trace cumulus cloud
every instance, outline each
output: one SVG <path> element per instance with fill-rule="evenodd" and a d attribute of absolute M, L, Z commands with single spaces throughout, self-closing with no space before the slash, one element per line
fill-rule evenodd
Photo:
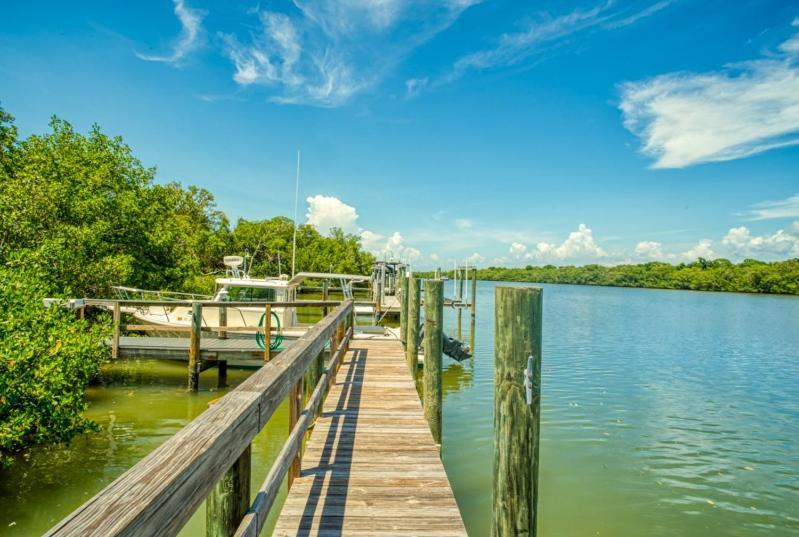
<path fill-rule="evenodd" d="M 524 256 L 527 250 L 527 246 L 521 243 L 517 242 L 513 242 L 509 248 L 509 252 L 511 256 L 518 259 Z"/>
<path fill-rule="evenodd" d="M 799 217 L 799 193 L 782 200 L 764 202 L 753 205 L 747 213 L 749 220 L 762 220 L 784 218 L 792 218 Z"/>
<path fill-rule="evenodd" d="M 561 260 L 581 258 L 586 259 L 595 259 L 607 257 L 607 253 L 599 246 L 595 242 L 592 230 L 584 224 L 580 224 L 577 230 L 570 233 L 568 238 L 564 242 L 559 245 L 545 242 L 539 242 L 536 246 L 538 253 L 543 256 Z"/>
<path fill-rule="evenodd" d="M 652 260 L 668 262 L 690 262 L 694 261 L 700 257 L 708 259 L 712 259 L 718 257 L 713 250 L 713 242 L 709 239 L 702 239 L 689 249 L 683 252 L 671 253 L 664 251 L 662 243 L 655 241 L 642 241 L 636 244 L 634 251 L 634 255 L 638 258 L 644 260 Z"/>
<path fill-rule="evenodd" d="M 642 140 L 642 153 L 654 159 L 653 168 L 679 168 L 708 162 L 738 159 L 772 149 L 799 144 L 799 34 L 795 34 L 779 47 L 779 52 L 765 58 L 727 66 L 721 70 L 702 73 L 675 72 L 640 81 L 624 83 L 621 87 L 621 108 L 625 127 Z"/>
<path fill-rule="evenodd" d="M 347 232 L 353 232 L 357 230 L 357 223 L 358 215 L 355 208 L 344 203 L 339 199 L 333 196 L 326 196 L 318 194 L 314 196 L 309 196 L 306 200 L 308 207 L 306 215 L 307 223 L 313 226 L 322 234 L 328 234 L 332 228 L 339 228 Z"/>
<path fill-rule="evenodd" d="M 730 229 L 722 240 L 722 244 L 727 247 L 734 257 L 749 257 L 766 260 L 781 259 L 792 257 L 799 257 L 799 222 L 794 222 L 793 226 L 787 230 L 780 229 L 772 235 L 754 236 L 747 227 L 743 226 Z"/>
<path fill-rule="evenodd" d="M 386 259 L 393 259 L 402 260 L 408 262 L 413 262 L 421 256 L 420 250 L 407 245 L 404 238 L 400 232 L 395 232 L 388 236 L 373 232 L 369 230 L 362 230 L 360 236 L 363 247 L 377 256 Z M 431 261 L 433 257 L 431 254 Z"/>
<path fill-rule="evenodd" d="M 388 0 L 294 1 L 294 9 L 286 12 L 258 11 L 259 27 L 244 39 L 234 34 L 220 34 L 235 70 L 233 80 L 243 86 L 265 86 L 272 90 L 271 98 L 274 102 L 332 107 L 344 105 L 355 96 L 376 86 L 413 50 L 453 23 L 475 0 L 446 0 L 439 2 Z M 408 84 L 408 92 L 416 89 L 421 80 Z"/>
<path fill-rule="evenodd" d="M 643 241 L 636 244 L 634 251 L 637 256 L 655 259 L 663 259 L 665 256 L 662 249 L 662 243 L 654 241 Z"/>
<path fill-rule="evenodd" d="M 485 257 L 479 253 L 475 252 L 469 256 L 466 260 L 471 267 L 481 264 L 485 262 Z"/>
<path fill-rule="evenodd" d="M 174 12 L 178 19 L 181 25 L 181 33 L 176 39 L 173 45 L 170 53 L 163 55 L 153 55 L 136 52 L 137 57 L 143 60 L 161 62 L 172 64 L 177 64 L 201 45 L 202 29 L 202 21 L 207 12 L 203 10 L 188 7 L 183 0 L 174 0 Z"/>

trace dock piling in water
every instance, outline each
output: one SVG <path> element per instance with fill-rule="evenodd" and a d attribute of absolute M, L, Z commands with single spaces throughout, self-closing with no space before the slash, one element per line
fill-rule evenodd
<path fill-rule="evenodd" d="M 121 318 L 121 310 L 119 302 L 115 302 L 113 309 L 113 318 L 112 320 L 113 324 L 112 347 L 111 351 L 112 359 L 117 359 L 119 355 L 120 328 Z"/>
<path fill-rule="evenodd" d="M 425 314 L 424 329 L 424 346 L 423 401 L 424 415 L 428 422 L 436 444 L 440 446 L 442 437 L 442 370 L 443 326 L 443 297 L 444 285 L 442 280 L 425 280 L 424 309 Z"/>
<path fill-rule="evenodd" d="M 199 386 L 200 362 L 200 345 L 202 317 L 202 304 L 196 302 L 192 304 L 191 330 L 190 335 L 188 358 L 188 389 L 197 393 Z"/>
<path fill-rule="evenodd" d="M 409 371 L 414 379 L 416 379 L 418 364 L 418 356 L 420 325 L 420 290 L 421 284 L 418 278 L 411 277 L 408 281 L 407 319 L 406 338 L 406 360 L 408 365 Z"/>
<path fill-rule="evenodd" d="M 232 466 L 225 473 L 216 484 L 207 499 L 206 508 L 206 537 L 232 537 L 250 507 L 251 447 L 248 445 Z"/>
<path fill-rule="evenodd" d="M 405 276 L 404 269 L 401 273 L 401 277 L 399 281 L 401 282 L 400 293 L 400 340 L 403 346 L 405 346 L 407 341 L 408 321 L 408 308 L 409 304 L 408 299 L 408 282 L 409 278 Z"/>
<path fill-rule="evenodd" d="M 537 288 L 498 286 L 495 291 L 495 377 L 494 430 L 494 474 L 492 524 L 492 537 L 536 536 L 540 408 L 542 308 L 542 290 Z"/>

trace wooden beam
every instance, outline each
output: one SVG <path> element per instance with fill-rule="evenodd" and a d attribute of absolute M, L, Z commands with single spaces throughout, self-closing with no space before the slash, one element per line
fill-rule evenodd
<path fill-rule="evenodd" d="M 113 307 L 113 313 L 112 320 L 113 324 L 112 343 L 112 359 L 117 359 L 119 354 L 119 347 L 121 316 L 121 309 L 119 303 L 115 303 Z"/>
<path fill-rule="evenodd" d="M 495 368 L 494 423 L 494 475 L 492 525 L 492 537 L 510 537 L 520 535 L 535 537 L 537 513 L 541 367 L 542 290 L 537 288 L 498 286 L 495 291 Z"/>

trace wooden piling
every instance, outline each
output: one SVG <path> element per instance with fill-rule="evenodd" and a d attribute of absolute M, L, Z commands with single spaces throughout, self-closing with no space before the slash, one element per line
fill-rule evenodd
<path fill-rule="evenodd" d="M 400 297 L 400 340 L 403 346 L 406 346 L 408 319 L 408 278 L 404 276 L 401 278 Z"/>
<path fill-rule="evenodd" d="M 291 389 L 289 395 L 289 422 L 288 426 L 289 434 L 291 433 L 298 421 L 303 407 L 303 383 L 301 377 L 299 381 L 294 384 Z M 288 488 L 290 489 L 295 478 L 299 477 L 302 463 L 301 456 L 302 449 L 299 449 L 287 473 Z"/>
<path fill-rule="evenodd" d="M 202 313 L 202 304 L 195 302 L 192 305 L 191 329 L 190 336 L 188 358 L 188 389 L 195 392 L 198 391 L 199 383 L 201 343 Z"/>
<path fill-rule="evenodd" d="M 323 280 L 323 301 L 327 302 L 329 299 L 329 295 L 328 280 L 324 279 L 326 280 Z M 327 316 L 328 312 L 328 306 L 323 306 L 323 317 Z"/>
<path fill-rule="evenodd" d="M 460 276 L 457 280 L 457 302 L 463 302 L 464 294 L 464 290 L 465 274 L 462 268 L 458 270 Z M 457 309 L 457 327 L 458 339 L 462 339 L 462 307 L 458 306 Z"/>
<path fill-rule="evenodd" d="M 227 387 L 227 360 L 218 360 L 217 363 L 218 376 L 218 380 L 217 387 L 221 389 Z"/>
<path fill-rule="evenodd" d="M 542 289 L 500 286 L 495 289 L 495 350 L 494 469 L 492 537 L 508 537 L 520 535 L 535 537 L 537 512 L 541 361 Z"/>
<path fill-rule="evenodd" d="M 114 303 L 112 323 L 113 324 L 112 343 L 112 359 L 117 359 L 119 352 L 120 331 L 121 315 L 121 310 L 119 301 L 115 301 Z"/>
<path fill-rule="evenodd" d="M 272 312 L 272 306 L 268 304 L 264 308 L 264 361 L 267 362 L 271 360 L 271 355 L 272 351 L 271 346 Z"/>
<path fill-rule="evenodd" d="M 476 267 L 472 274 L 472 281 L 470 303 L 470 347 L 473 357 L 475 354 L 475 336 L 476 302 L 477 271 Z"/>
<path fill-rule="evenodd" d="M 444 286 L 442 280 L 426 280 L 425 284 L 424 307 L 425 316 L 424 327 L 424 350 L 423 397 L 424 415 L 428 422 L 436 444 L 440 445 L 442 436 L 442 381 L 443 311 L 443 292 Z"/>
<path fill-rule="evenodd" d="M 407 318 L 406 341 L 406 359 L 410 373 L 415 380 L 418 366 L 418 354 L 420 327 L 420 280 L 416 278 L 411 277 L 408 282 Z"/>
<path fill-rule="evenodd" d="M 209 495 L 206 504 L 206 537 L 230 537 L 234 535 L 239 525 L 250 506 L 251 447 L 248 445 L 233 465 L 225 473 Z"/>
<path fill-rule="evenodd" d="M 218 335 L 219 339 L 227 339 L 227 330 L 224 329 L 227 327 L 227 306 L 222 305 L 218 309 L 218 326 L 219 324 Z"/>

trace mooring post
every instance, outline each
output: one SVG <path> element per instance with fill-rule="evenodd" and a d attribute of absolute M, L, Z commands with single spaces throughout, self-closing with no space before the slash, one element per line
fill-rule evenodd
<path fill-rule="evenodd" d="M 324 279 L 326 280 L 323 280 L 323 301 L 327 302 L 329 299 L 328 280 Z M 328 312 L 328 308 L 327 306 L 323 306 L 323 317 L 327 316 Z"/>
<path fill-rule="evenodd" d="M 470 302 L 470 348 L 472 352 L 473 358 L 475 354 L 475 330 L 476 308 L 476 297 L 477 275 L 477 270 L 475 267 L 472 274 L 472 282 Z"/>
<path fill-rule="evenodd" d="M 188 358 L 188 390 L 198 392 L 199 384 L 201 341 L 202 304 L 195 302 L 192 305 L 191 329 L 190 336 Z"/>
<path fill-rule="evenodd" d="M 250 506 L 251 448 L 249 444 L 231 467 L 225 473 L 207 498 L 206 507 L 206 537 L 230 537 L 234 535 L 240 523 Z"/>
<path fill-rule="evenodd" d="M 218 360 L 217 363 L 218 377 L 218 381 L 217 388 L 225 388 L 227 385 L 227 360 Z"/>
<path fill-rule="evenodd" d="M 408 299 L 408 278 L 404 276 L 404 271 L 401 280 L 402 282 L 400 290 L 400 340 L 403 346 L 406 345 L 408 325 L 408 308 L 409 304 Z"/>
<path fill-rule="evenodd" d="M 420 325 L 420 280 L 416 278 L 411 277 L 408 282 L 408 304 L 406 338 L 406 359 L 410 373 L 415 380 L 418 366 L 418 356 Z"/>
<path fill-rule="evenodd" d="M 457 306 L 457 326 L 458 338 L 461 339 L 462 337 L 462 310 L 461 303 L 463 302 L 464 294 L 464 290 L 465 274 L 463 269 L 458 269 L 460 276 L 457 281 L 457 302 L 460 302 Z"/>
<path fill-rule="evenodd" d="M 299 419 L 303 406 L 303 377 L 301 377 L 292 387 L 289 394 L 289 420 L 288 429 L 290 434 Z M 299 449 L 287 473 L 288 486 L 290 490 L 295 478 L 299 477 L 301 469 L 301 449 Z"/>
<path fill-rule="evenodd" d="M 271 305 L 268 304 L 265 306 L 264 321 L 263 325 L 264 329 L 264 361 L 267 362 L 271 359 L 271 322 L 272 314 Z"/>
<path fill-rule="evenodd" d="M 223 305 L 218 307 L 218 326 L 219 324 L 218 333 L 218 339 L 227 339 L 227 330 L 224 329 L 227 327 L 227 306 Z"/>
<path fill-rule="evenodd" d="M 443 326 L 443 293 L 444 285 L 442 280 L 425 280 L 424 309 L 425 314 L 424 329 L 424 348 L 423 397 L 424 415 L 428 422 L 435 442 L 440 446 L 442 435 L 442 360 L 443 338 L 442 330 Z"/>
<path fill-rule="evenodd" d="M 494 424 L 494 469 L 492 537 L 508 537 L 520 535 L 535 537 L 537 513 L 541 368 L 542 289 L 500 286 L 495 289 L 495 365 Z"/>
<path fill-rule="evenodd" d="M 120 329 L 121 317 L 121 310 L 119 301 L 115 301 L 114 305 L 112 323 L 113 323 L 112 344 L 112 359 L 117 359 L 119 354 Z"/>

